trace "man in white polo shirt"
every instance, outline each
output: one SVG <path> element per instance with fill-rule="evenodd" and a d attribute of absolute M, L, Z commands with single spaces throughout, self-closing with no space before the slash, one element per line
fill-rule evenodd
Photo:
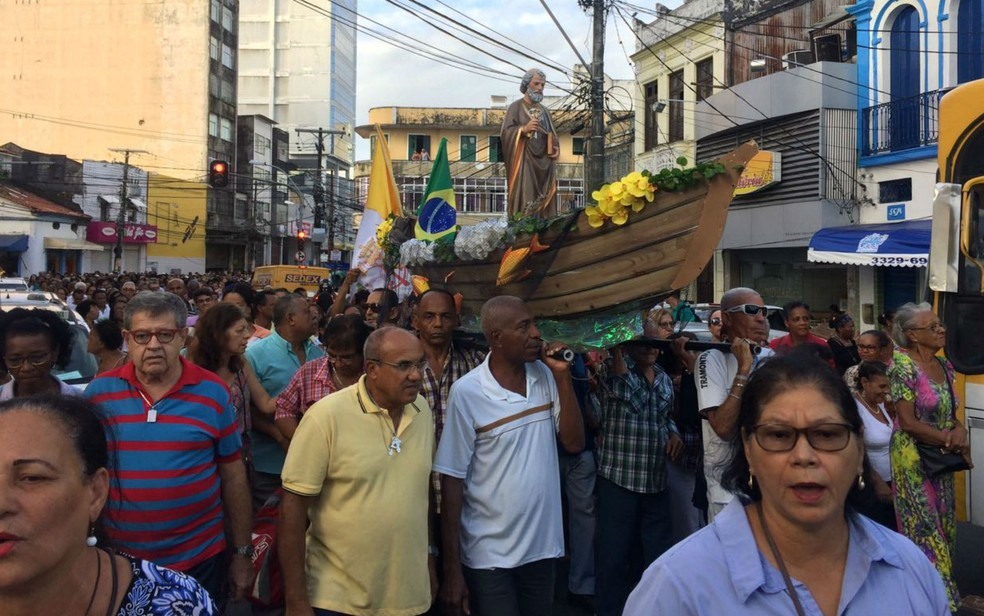
<path fill-rule="evenodd" d="M 731 344 L 731 353 L 709 349 L 699 356 L 695 373 L 700 413 L 705 420 L 702 424 L 704 453 L 704 468 L 708 494 L 708 522 L 712 521 L 734 497 L 721 486 L 720 480 L 723 465 L 730 456 L 729 442 L 734 433 L 742 394 L 750 373 L 764 360 L 774 354 L 766 345 L 769 330 L 765 305 L 760 295 L 753 289 L 740 287 L 726 291 L 721 300 L 722 330 Z M 760 352 L 756 355 L 752 350 L 757 346 Z"/>
<path fill-rule="evenodd" d="M 551 614 L 556 561 L 564 551 L 559 472 L 556 444 L 558 438 L 564 449 L 576 455 L 584 446 L 583 424 L 573 389 L 568 363 L 549 356 L 560 344 L 544 345 L 530 309 L 518 297 L 502 296 L 491 299 L 482 307 L 481 325 L 491 350 L 483 363 L 453 384 L 447 404 L 445 427 L 439 444 L 434 469 L 441 474 L 442 498 L 441 519 L 444 553 L 444 579 L 440 593 L 446 615 L 455 616 L 470 611 L 471 616 L 539 616 Z"/>

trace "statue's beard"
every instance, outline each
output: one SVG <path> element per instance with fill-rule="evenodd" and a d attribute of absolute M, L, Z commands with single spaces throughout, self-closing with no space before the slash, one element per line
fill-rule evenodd
<path fill-rule="evenodd" d="M 542 102 L 543 98 L 543 93 L 541 92 L 528 91 L 527 94 L 531 102 L 539 104 L 538 103 Z"/>

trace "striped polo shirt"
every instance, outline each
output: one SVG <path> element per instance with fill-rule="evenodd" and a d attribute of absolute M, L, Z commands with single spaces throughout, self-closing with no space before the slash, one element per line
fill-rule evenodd
<path fill-rule="evenodd" d="M 175 386 L 152 407 L 143 399 L 152 400 L 137 380 L 132 362 L 101 375 L 88 385 L 84 395 L 101 407 L 116 468 L 105 512 L 106 531 L 115 546 L 133 555 L 179 571 L 186 571 L 225 550 L 223 515 L 218 465 L 239 460 L 241 443 L 228 387 L 214 374 L 181 358 L 182 374 Z"/>

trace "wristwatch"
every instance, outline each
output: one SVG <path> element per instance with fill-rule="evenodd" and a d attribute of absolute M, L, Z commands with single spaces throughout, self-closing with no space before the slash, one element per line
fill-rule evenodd
<path fill-rule="evenodd" d="M 234 554 L 238 556 L 243 556 L 252 559 L 255 553 L 254 547 L 251 543 L 246 545 L 237 547 L 234 550 Z"/>

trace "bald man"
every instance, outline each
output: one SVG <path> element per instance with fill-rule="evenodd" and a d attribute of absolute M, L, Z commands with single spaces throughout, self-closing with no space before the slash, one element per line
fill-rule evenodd
<path fill-rule="evenodd" d="M 570 453 L 579 453 L 584 447 L 583 423 L 572 385 L 569 364 L 549 355 L 563 345 L 544 345 L 529 307 L 517 297 L 502 296 L 488 300 L 481 310 L 481 325 L 491 350 L 483 363 L 454 383 L 447 404 L 445 425 L 433 467 L 441 476 L 441 526 L 444 554 L 441 599 L 446 613 L 452 616 L 469 612 L 474 616 L 515 616 L 552 613 L 555 560 L 564 554 L 559 471 L 556 440 Z"/>
<path fill-rule="evenodd" d="M 436 566 L 428 534 L 430 466 L 435 439 L 430 408 L 419 392 L 426 359 L 418 338 L 403 329 L 388 327 L 371 333 L 364 346 L 366 371 L 357 384 L 325 397 L 307 410 L 295 433 L 284 464 L 279 545 L 288 613 L 311 613 L 312 608 L 328 614 L 421 614 L 428 610 L 437 587 Z"/>

